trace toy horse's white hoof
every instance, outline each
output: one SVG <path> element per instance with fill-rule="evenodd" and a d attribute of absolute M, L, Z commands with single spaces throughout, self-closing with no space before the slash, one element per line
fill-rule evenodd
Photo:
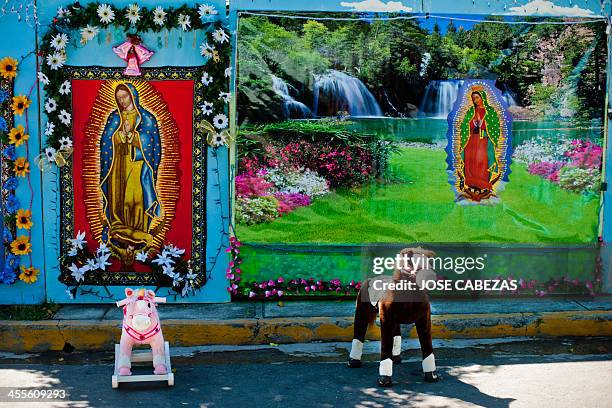
<path fill-rule="evenodd" d="M 154 373 L 156 375 L 160 375 L 167 374 L 167 369 L 165 365 L 163 364 L 159 364 L 155 366 Z"/>
<path fill-rule="evenodd" d="M 119 375 L 124 376 L 130 376 L 132 374 L 130 368 L 128 367 L 120 367 L 119 370 Z"/>

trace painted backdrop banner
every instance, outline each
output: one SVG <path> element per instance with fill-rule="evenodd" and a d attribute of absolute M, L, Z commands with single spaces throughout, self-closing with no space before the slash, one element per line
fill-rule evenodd
<path fill-rule="evenodd" d="M 285 265 L 283 279 L 313 276 L 313 263 L 319 265 L 315 278 L 350 281 L 361 278 L 344 248 L 357 254 L 364 245 L 408 246 L 420 244 L 446 251 L 461 245 L 469 253 L 475 246 L 513 248 L 519 253 L 503 254 L 486 271 L 487 276 L 522 276 L 526 282 L 537 272 L 537 282 L 577 282 L 585 289 L 597 273 L 596 256 L 599 237 L 607 55 L 605 22 L 586 19 L 577 24 L 554 18 L 541 18 L 534 24 L 519 23 L 517 16 L 447 16 L 424 18 L 407 15 L 385 20 L 375 13 L 332 14 L 302 13 L 284 18 L 281 11 L 273 16 L 242 14 L 239 20 L 237 85 L 239 137 L 237 142 L 236 227 L 238 239 L 251 245 L 243 253 L 245 278 L 261 282 L 276 276 L 279 262 Z M 483 86 L 481 119 L 469 114 L 476 102 L 469 90 L 475 80 Z M 552 269 L 547 267 L 556 252 L 564 253 L 565 267 Z M 577 255 L 585 247 L 589 255 Z M 271 254 L 270 247 L 283 253 Z"/>

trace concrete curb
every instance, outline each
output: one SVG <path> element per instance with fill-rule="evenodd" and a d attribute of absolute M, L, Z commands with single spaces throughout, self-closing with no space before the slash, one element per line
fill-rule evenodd
<path fill-rule="evenodd" d="M 341 317 L 298 317 L 234 319 L 228 320 L 200 320 L 164 319 L 162 325 L 165 338 L 173 346 L 195 346 L 221 344 L 232 345 L 287 343 L 350 341 L 353 333 L 353 316 Z M 520 336 L 556 337 L 567 336 L 612 336 L 612 310 L 524 313 L 454 314 L 432 316 L 432 328 L 434 338 L 442 339 L 515 337 Z M 0 321 L 0 351 L 25 352 L 59 351 L 70 345 L 77 351 L 112 350 L 114 343 L 119 341 L 121 320 L 47 320 L 43 321 Z M 379 339 L 379 329 L 370 329 L 369 338 L 375 340 Z M 415 337 L 417 332 L 413 329 L 410 337 Z"/>

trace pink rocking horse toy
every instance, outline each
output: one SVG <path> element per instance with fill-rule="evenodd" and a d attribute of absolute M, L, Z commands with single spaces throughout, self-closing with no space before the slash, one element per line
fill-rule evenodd
<path fill-rule="evenodd" d="M 167 363 L 169 359 L 166 355 L 166 348 L 156 307 L 156 303 L 165 303 L 166 299 L 162 297 L 156 297 L 154 291 L 142 289 L 137 291 L 126 287 L 125 292 L 126 298 L 116 303 L 118 307 L 123 307 L 123 316 L 122 331 L 118 357 L 116 357 L 118 376 L 131 376 L 132 349 L 134 345 L 150 344 L 152 352 L 152 358 L 155 375 L 163 375 L 168 373 Z"/>

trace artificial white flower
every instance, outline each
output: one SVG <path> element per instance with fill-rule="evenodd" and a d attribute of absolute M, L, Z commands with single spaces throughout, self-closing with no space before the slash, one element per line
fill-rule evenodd
<path fill-rule="evenodd" d="M 209 139 L 209 143 L 214 147 L 218 147 L 227 145 L 227 138 L 225 133 L 216 133 Z"/>
<path fill-rule="evenodd" d="M 153 20 L 154 24 L 162 26 L 165 22 L 167 13 L 164 10 L 161 6 L 158 6 L 154 9 L 153 14 Z"/>
<path fill-rule="evenodd" d="M 213 119 L 213 125 L 218 129 L 223 129 L 227 128 L 228 124 L 228 119 L 226 115 L 224 114 L 217 114 Z"/>
<path fill-rule="evenodd" d="M 85 232 L 83 232 L 79 231 L 74 239 L 71 239 L 70 241 L 73 247 L 80 249 L 83 249 L 83 245 L 85 244 Z"/>
<path fill-rule="evenodd" d="M 45 109 L 47 113 L 51 113 L 55 111 L 57 107 L 57 103 L 56 102 L 53 98 L 48 98 L 45 104 Z"/>
<path fill-rule="evenodd" d="M 70 81 L 67 80 L 63 82 L 59 90 L 60 94 L 65 95 L 69 94 L 71 90 L 71 85 Z"/>
<path fill-rule="evenodd" d="M 224 72 L 224 76 L 228 78 L 231 76 L 232 72 L 232 67 L 227 67 L 229 68 L 226 68 Z"/>
<path fill-rule="evenodd" d="M 189 16 L 184 14 L 180 14 L 178 18 L 178 23 L 184 31 L 188 31 L 191 27 L 191 21 Z"/>
<path fill-rule="evenodd" d="M 65 9 L 61 7 L 58 7 L 56 16 L 59 18 L 69 17 L 71 15 L 71 11 L 69 9 Z"/>
<path fill-rule="evenodd" d="M 229 103 L 230 99 L 230 93 L 228 92 L 220 92 L 219 95 L 219 99 L 223 100 L 225 103 Z"/>
<path fill-rule="evenodd" d="M 115 14 L 110 5 L 106 4 L 102 4 L 97 7 L 97 13 L 100 19 L 100 22 L 104 24 L 108 24 L 112 22 L 115 18 Z"/>
<path fill-rule="evenodd" d="M 62 109 L 60 112 L 59 116 L 59 120 L 65 125 L 67 126 L 70 125 L 71 121 L 71 115 L 66 110 Z"/>
<path fill-rule="evenodd" d="M 214 41 L 222 44 L 226 42 L 229 42 L 229 35 L 222 29 L 218 29 L 213 32 L 212 36 Z"/>
<path fill-rule="evenodd" d="M 213 112 L 213 103 L 205 101 L 200 106 L 203 112 L 203 114 L 208 115 L 212 114 Z"/>
<path fill-rule="evenodd" d="M 50 82 L 47 76 L 42 72 L 38 72 L 37 76 L 39 81 L 45 86 L 49 84 Z"/>
<path fill-rule="evenodd" d="M 213 81 L 213 78 L 206 72 L 204 72 L 201 78 L 201 82 L 206 86 L 210 85 Z"/>
<path fill-rule="evenodd" d="M 187 295 L 190 291 L 194 291 L 194 287 L 189 284 L 185 284 L 181 292 L 181 296 L 183 297 L 187 296 Z"/>
<path fill-rule="evenodd" d="M 59 139 L 60 147 L 61 150 L 68 150 L 72 148 L 72 139 L 68 137 L 63 137 Z"/>
<path fill-rule="evenodd" d="M 57 150 L 52 147 L 47 147 L 45 150 L 45 154 L 49 162 L 53 162 L 54 160 L 55 155 L 56 151 Z"/>
<path fill-rule="evenodd" d="M 52 70 L 56 70 L 59 68 L 61 68 L 66 60 L 65 54 L 64 54 L 60 52 L 56 52 L 47 56 L 47 63 L 51 68 Z"/>
<path fill-rule="evenodd" d="M 184 249 L 180 249 L 177 247 L 172 245 L 168 245 L 165 247 L 169 255 L 173 256 L 174 257 L 179 257 L 185 253 L 185 251 Z"/>
<path fill-rule="evenodd" d="M 152 262 L 157 264 L 161 266 L 163 265 L 168 266 L 168 267 L 173 265 L 174 261 L 170 258 L 169 259 L 168 254 L 165 250 L 160 254 L 158 254 L 158 255 Z"/>
<path fill-rule="evenodd" d="M 83 268 L 81 268 L 77 267 L 74 263 L 68 268 L 71 271 L 71 275 L 74 277 L 77 282 L 84 280 L 84 273 L 87 271 Z"/>
<path fill-rule="evenodd" d="M 63 50 L 64 50 L 66 46 L 69 39 L 67 35 L 64 33 L 59 33 L 53 37 L 51 41 L 50 45 L 58 51 Z"/>
<path fill-rule="evenodd" d="M 163 265 L 162 270 L 163 274 L 167 275 L 172 277 L 173 276 L 175 272 L 173 266 L 169 265 Z"/>
<path fill-rule="evenodd" d="M 68 256 L 73 257 L 77 255 L 77 248 L 73 246 L 68 253 Z"/>
<path fill-rule="evenodd" d="M 183 277 L 181 277 L 179 273 L 174 273 L 171 277 L 173 278 L 173 282 L 172 286 L 177 286 L 183 281 Z"/>
<path fill-rule="evenodd" d="M 52 121 L 48 121 L 45 126 L 45 129 L 44 133 L 46 136 L 50 136 L 53 134 L 55 126 Z"/>
<path fill-rule="evenodd" d="M 96 252 L 98 255 L 103 254 L 109 253 L 110 251 L 107 245 L 103 241 L 103 244 L 102 242 Z"/>
<path fill-rule="evenodd" d="M 99 28 L 95 26 L 92 26 L 88 24 L 86 27 L 81 29 L 81 42 L 84 44 L 93 39 L 99 32 Z"/>
<path fill-rule="evenodd" d="M 211 5 L 207 4 L 201 4 L 198 9 L 198 13 L 199 13 L 201 19 L 202 19 L 206 17 L 214 15 L 217 15 L 218 13 L 215 7 Z"/>
<path fill-rule="evenodd" d="M 137 4 L 133 3 L 134 4 L 129 5 L 127 11 L 126 16 L 129 21 L 132 25 L 136 24 L 140 19 L 141 18 L 140 13 L 140 8 Z"/>
<path fill-rule="evenodd" d="M 135 259 L 140 262 L 146 262 L 147 260 L 147 255 L 145 252 L 141 251 L 136 254 Z"/>
<path fill-rule="evenodd" d="M 83 268 L 87 268 L 87 270 L 94 271 L 97 269 L 98 269 L 98 264 L 96 260 L 94 259 L 89 259 L 88 258 L 87 263 Z"/>
<path fill-rule="evenodd" d="M 110 253 L 106 253 L 108 254 L 103 254 L 99 256 L 98 261 L 98 268 L 104 271 L 106 270 L 106 266 L 110 266 L 111 264 L 112 263 L 107 262 L 110 256 Z"/>
<path fill-rule="evenodd" d="M 214 55 L 215 48 L 207 43 L 208 42 L 203 42 L 200 46 L 200 51 L 201 55 L 208 58 L 212 58 Z"/>

